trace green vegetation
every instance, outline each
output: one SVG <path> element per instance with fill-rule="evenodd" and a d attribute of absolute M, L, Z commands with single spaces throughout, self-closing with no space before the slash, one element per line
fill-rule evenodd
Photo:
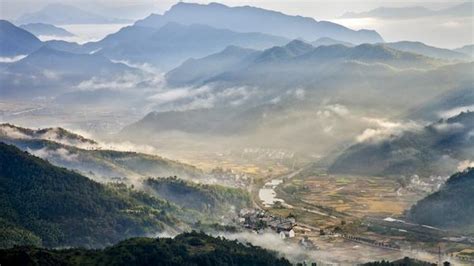
<path fill-rule="evenodd" d="M 471 133 L 474 129 L 474 112 L 465 112 L 448 119 L 439 121 L 419 130 L 406 131 L 399 136 L 388 136 L 382 139 L 370 140 L 358 143 L 350 147 L 337 157 L 329 168 L 329 173 L 342 174 L 350 174 L 368 176 L 398 176 L 402 175 L 409 176 L 416 174 L 422 177 L 428 177 L 432 175 L 448 175 L 456 171 L 459 162 L 472 159 L 474 155 L 474 142 Z"/>
<path fill-rule="evenodd" d="M 280 258 L 274 253 L 249 244 L 244 245 L 236 241 L 232 241 L 221 238 L 215 238 L 202 233 L 192 232 L 179 235 L 172 239 L 168 238 L 134 238 L 123 241 L 111 247 L 101 250 L 70 249 L 60 250 L 52 250 L 30 247 L 17 247 L 7 250 L 0 250 L 0 265 L 7 265 L 276 265 L 291 265 L 286 259 Z"/>
<path fill-rule="evenodd" d="M 463 172 L 455 174 L 449 178 L 445 185 L 438 191 L 421 200 L 415 205 L 411 209 L 408 214 L 409 219 L 418 223 L 444 228 L 457 229 L 457 230 L 466 229 L 470 230 L 470 232 L 474 232 L 474 206 L 471 201 L 474 197 L 474 168 L 470 168 Z"/>
<path fill-rule="evenodd" d="M 191 209 L 210 215 L 216 216 L 216 217 L 229 212 L 229 211 L 234 212 L 240 209 L 251 206 L 251 201 L 249 193 L 240 189 L 224 187 L 223 186 L 215 185 L 200 184 L 189 182 L 173 177 L 167 178 L 159 178 L 155 179 L 149 178 L 144 182 L 150 192 L 153 193 L 159 197 L 185 208 Z"/>
<path fill-rule="evenodd" d="M 193 166 L 185 164 L 158 156 L 141 153 L 110 150 L 101 150 L 99 144 L 94 141 L 73 133 L 61 128 L 51 128 L 35 130 L 15 126 L 8 124 L 0 124 L 0 141 L 14 145 L 22 150 L 37 154 L 57 166 L 64 167 L 77 171 L 99 182 L 107 182 L 113 180 L 125 180 L 132 177 L 165 176 L 176 175 L 182 178 L 197 179 L 201 179 L 206 177 L 202 171 Z M 93 149 L 87 149 L 83 147 L 90 147 Z"/>
<path fill-rule="evenodd" d="M 20 150 L 13 146 L 0 143 L 0 248 L 6 248 L 15 245 L 42 245 L 47 247 L 70 246 L 99 247 L 112 244 L 129 237 L 145 235 L 162 231 L 165 226 L 175 227 L 180 223 L 168 213 L 179 211 L 173 205 L 140 192 L 132 190 L 124 185 L 106 186 L 95 182 L 81 175 L 63 168 L 56 167 L 45 161 Z"/>
<path fill-rule="evenodd" d="M 436 266 L 437 264 L 418 260 L 409 258 L 410 257 L 405 257 L 405 258 L 395 261 L 391 262 L 383 260 L 378 262 L 371 262 L 363 264 L 365 266 Z"/>

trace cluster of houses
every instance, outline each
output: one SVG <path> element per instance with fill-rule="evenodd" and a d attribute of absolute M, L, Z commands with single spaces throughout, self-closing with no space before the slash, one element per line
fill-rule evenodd
<path fill-rule="evenodd" d="M 290 214 L 289 216 L 285 218 L 272 215 L 267 212 L 263 210 L 251 209 L 242 209 L 239 214 L 239 221 L 242 226 L 247 229 L 252 230 L 258 233 L 263 232 L 270 229 L 278 233 L 281 239 L 290 239 L 295 238 L 296 225 L 296 221 L 295 217 Z M 298 243 L 305 248 L 310 249 L 315 249 L 316 245 L 305 235 Z"/>
<path fill-rule="evenodd" d="M 251 209 L 242 209 L 239 214 L 239 221 L 243 227 L 257 232 L 261 232 L 267 229 L 271 229 L 275 231 L 279 234 L 282 239 L 295 237 L 295 233 L 293 228 L 296 224 L 295 218 L 291 216 L 286 218 L 274 216 L 263 210 Z"/>

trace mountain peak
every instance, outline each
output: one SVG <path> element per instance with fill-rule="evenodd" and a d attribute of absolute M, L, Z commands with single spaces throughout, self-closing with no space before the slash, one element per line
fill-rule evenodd
<path fill-rule="evenodd" d="M 0 56 L 10 56 L 23 55 L 28 54 L 36 49 L 41 45 L 41 41 L 35 36 L 29 32 L 21 28 L 16 26 L 10 22 L 6 20 L 0 20 Z"/>
<path fill-rule="evenodd" d="M 286 45 L 285 44 L 285 48 L 289 49 L 291 51 L 296 54 L 299 54 L 307 52 L 313 49 L 314 47 L 310 44 L 303 41 L 299 39 L 294 39 L 296 40 L 293 40 Z"/>

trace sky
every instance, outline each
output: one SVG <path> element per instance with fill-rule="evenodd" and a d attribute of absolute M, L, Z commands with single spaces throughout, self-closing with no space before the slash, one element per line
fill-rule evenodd
<path fill-rule="evenodd" d="M 250 5 L 278 11 L 288 14 L 312 17 L 318 20 L 327 20 L 342 24 L 353 29 L 359 29 L 364 28 L 377 30 L 387 41 L 409 40 L 422 41 L 428 44 L 449 48 L 454 48 L 474 42 L 474 26 L 473 15 L 469 18 L 435 18 L 388 20 L 376 19 L 341 19 L 340 16 L 347 12 L 358 12 L 367 11 L 381 6 L 390 7 L 422 6 L 432 9 L 442 9 L 464 1 L 448 0 L 419 0 L 415 1 L 405 0 L 315 0 L 222 0 L 216 1 L 194 0 L 189 2 L 203 3 L 218 2 L 231 6 Z M 100 14 L 123 18 L 137 19 L 145 17 L 151 13 L 163 13 L 178 1 L 174 0 L 61 0 L 0 0 L 0 17 L 4 19 L 13 20 L 25 13 L 38 10 L 50 3 L 60 2 L 64 4 L 70 4 L 80 8 Z"/>

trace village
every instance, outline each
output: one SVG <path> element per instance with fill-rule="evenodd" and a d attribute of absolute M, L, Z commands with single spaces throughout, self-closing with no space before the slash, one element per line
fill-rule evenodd
<path fill-rule="evenodd" d="M 244 228 L 252 231 L 256 233 L 262 233 L 271 230 L 279 234 L 280 239 L 289 241 L 295 239 L 297 233 L 303 237 L 298 242 L 304 249 L 314 250 L 319 249 L 309 238 L 306 234 L 312 230 L 310 229 L 301 227 L 297 225 L 295 217 L 290 214 L 287 218 L 275 216 L 264 210 L 252 209 L 242 209 L 239 214 L 239 224 Z"/>

